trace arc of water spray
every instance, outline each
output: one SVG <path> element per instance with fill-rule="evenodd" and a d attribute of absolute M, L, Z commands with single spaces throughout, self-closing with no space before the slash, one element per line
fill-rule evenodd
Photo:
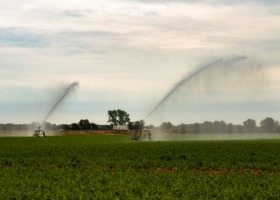
<path fill-rule="evenodd" d="M 50 110 L 44 119 L 45 122 L 48 118 L 54 111 L 58 106 L 65 98 L 68 94 L 74 90 L 76 86 L 77 87 L 79 84 L 79 82 L 74 82 L 67 87 L 59 98 L 51 108 Z"/>
<path fill-rule="evenodd" d="M 188 75 L 177 83 L 174 86 L 161 100 L 153 109 L 147 116 L 146 119 L 150 117 L 164 102 L 174 94 L 174 92 L 180 88 L 186 83 L 204 71 L 208 69 L 216 66 L 219 64 L 228 64 L 240 61 L 241 60 L 247 59 L 247 56 L 238 56 L 240 57 L 235 57 L 231 59 L 227 60 L 219 59 L 204 66 Z"/>

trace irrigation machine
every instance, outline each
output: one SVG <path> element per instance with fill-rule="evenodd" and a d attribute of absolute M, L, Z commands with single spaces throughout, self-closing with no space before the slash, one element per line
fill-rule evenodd
<path fill-rule="evenodd" d="M 148 137 L 148 140 L 151 141 L 152 139 L 151 133 L 150 129 L 134 129 L 130 130 L 127 125 L 113 125 L 113 131 L 122 132 L 127 132 L 131 133 L 132 137 L 131 135 L 131 140 L 137 141 L 141 141 L 142 138 L 144 138 Z"/>
<path fill-rule="evenodd" d="M 148 140 L 151 141 L 152 141 L 152 137 L 150 129 L 142 129 L 138 130 L 133 130 L 131 140 L 140 141 L 141 141 L 142 136 L 144 138 L 148 137 Z"/>
<path fill-rule="evenodd" d="M 35 129 L 33 136 L 36 137 L 46 137 L 45 132 L 45 131 L 41 129 L 41 127 L 40 125 L 36 131 Z"/>

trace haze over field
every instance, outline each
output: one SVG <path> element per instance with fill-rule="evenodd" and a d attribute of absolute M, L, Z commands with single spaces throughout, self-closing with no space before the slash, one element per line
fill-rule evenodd
<path fill-rule="evenodd" d="M 84 0 L 79 1 L 67 0 L 55 1 L 12 0 L 0 2 L 0 123 L 27 123 L 38 120 L 43 120 L 54 103 L 67 86 L 76 81 L 79 81 L 79 89 L 69 95 L 47 120 L 54 123 L 67 123 L 76 122 L 85 117 L 96 123 L 107 123 L 107 110 L 122 109 L 129 113 L 132 121 L 141 119 L 145 119 L 148 124 L 153 123 L 157 124 L 163 121 L 170 121 L 174 123 L 189 123 L 207 120 L 224 120 L 235 123 L 241 123 L 249 118 L 260 120 L 268 116 L 280 121 L 280 65 L 280 5 L 279 1 L 251 0 L 241 1 L 213 0 L 209 1 L 197 0 L 106 0 L 99 2 Z M 220 59 L 227 60 L 245 55 L 246 60 L 227 67 L 223 65 L 201 73 L 177 91 L 148 118 L 145 118 L 171 89 L 185 77 L 206 65 Z"/>

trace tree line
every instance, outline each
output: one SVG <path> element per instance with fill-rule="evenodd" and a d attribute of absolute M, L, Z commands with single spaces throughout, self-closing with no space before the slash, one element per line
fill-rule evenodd
<path fill-rule="evenodd" d="M 109 110 L 107 114 L 108 114 L 108 121 L 109 125 L 101 125 L 91 122 L 87 119 L 81 119 L 78 123 L 64 124 L 60 124 L 58 125 L 47 122 L 45 122 L 42 124 L 34 122 L 30 124 L 14 124 L 10 123 L 6 124 L 0 124 L 0 131 L 13 130 L 34 130 L 41 126 L 46 130 L 112 130 L 112 125 L 127 125 L 130 130 L 137 130 L 145 128 L 154 129 L 157 131 L 168 133 L 230 133 L 280 133 L 280 123 L 269 117 L 262 120 L 258 126 L 254 119 L 249 119 L 243 122 L 243 124 L 239 125 L 223 122 L 225 121 L 216 121 L 212 122 L 208 121 L 201 123 L 186 124 L 182 123 L 178 125 L 174 125 L 170 122 L 163 122 L 159 127 L 154 127 L 153 125 L 145 126 L 145 122 L 146 121 L 142 120 L 131 122 L 129 114 L 125 111 L 118 109 L 116 110 Z"/>
<path fill-rule="evenodd" d="M 162 132 L 171 133 L 280 133 L 280 122 L 276 121 L 270 117 L 267 117 L 260 122 L 259 127 L 257 124 L 255 120 L 251 119 L 244 121 L 242 125 L 236 125 L 231 123 L 227 123 L 223 121 L 213 121 L 215 122 L 206 121 L 202 123 L 198 123 L 186 124 L 182 123 L 178 125 L 174 125 L 170 122 L 164 122 L 158 127 L 153 127 L 157 130 Z"/>
<path fill-rule="evenodd" d="M 98 125 L 89 121 L 88 119 L 81 119 L 78 123 L 64 124 L 55 124 L 47 122 L 42 123 L 34 122 L 33 122 L 29 124 L 16 124 L 10 123 L 4 124 L 0 124 L 0 131 L 17 130 L 33 130 L 38 129 L 39 125 L 40 126 L 46 130 L 105 130 L 110 129 L 110 126 L 106 125 Z"/>
<path fill-rule="evenodd" d="M 0 131 L 17 130 L 33 130 L 38 129 L 39 126 L 46 130 L 112 130 L 112 126 L 115 125 L 126 125 L 131 129 L 142 129 L 144 126 L 145 122 L 142 120 L 132 122 L 131 123 L 129 114 L 125 111 L 119 109 L 115 110 L 109 110 L 107 114 L 108 114 L 108 121 L 111 125 L 99 125 L 95 123 L 91 122 L 87 119 L 82 119 L 77 123 L 66 124 L 62 124 L 58 125 L 47 122 L 42 123 L 34 122 L 30 124 L 14 124 L 10 123 L 6 124 L 0 124 Z"/>

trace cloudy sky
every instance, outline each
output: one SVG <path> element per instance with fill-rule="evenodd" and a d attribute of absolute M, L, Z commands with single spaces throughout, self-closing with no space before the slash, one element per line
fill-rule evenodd
<path fill-rule="evenodd" d="M 84 117 L 93 122 L 103 124 L 107 123 L 107 111 L 111 109 L 123 109 L 130 114 L 132 121 L 143 119 L 149 124 L 164 121 L 191 123 L 195 121 L 202 122 L 206 120 L 222 120 L 239 123 L 251 118 L 258 120 L 270 116 L 280 121 L 280 84 L 278 80 L 280 76 L 280 2 L 275 0 L 245 0 L 240 1 L 214 0 L 107 0 L 100 1 L 84 0 L 77 1 L 71 0 L 50 1 L 32 0 L 0 0 L 0 123 L 26 123 L 43 120 L 51 107 L 67 86 L 76 81 L 80 82 L 79 87 L 67 97 L 48 120 L 54 123 L 66 123 L 77 122 Z M 237 56 L 247 56 L 249 60 L 245 65 L 245 72 L 239 67 L 230 71 L 212 71 L 209 77 L 206 72 L 183 87 L 172 96 L 146 120 L 148 114 L 177 82 L 200 67 L 221 58 L 229 59 Z M 262 70 L 255 70 L 248 72 L 249 66 L 263 66 Z M 244 92 L 240 92 L 244 85 L 251 85 Z M 223 98 L 217 98 L 217 91 Z"/>

